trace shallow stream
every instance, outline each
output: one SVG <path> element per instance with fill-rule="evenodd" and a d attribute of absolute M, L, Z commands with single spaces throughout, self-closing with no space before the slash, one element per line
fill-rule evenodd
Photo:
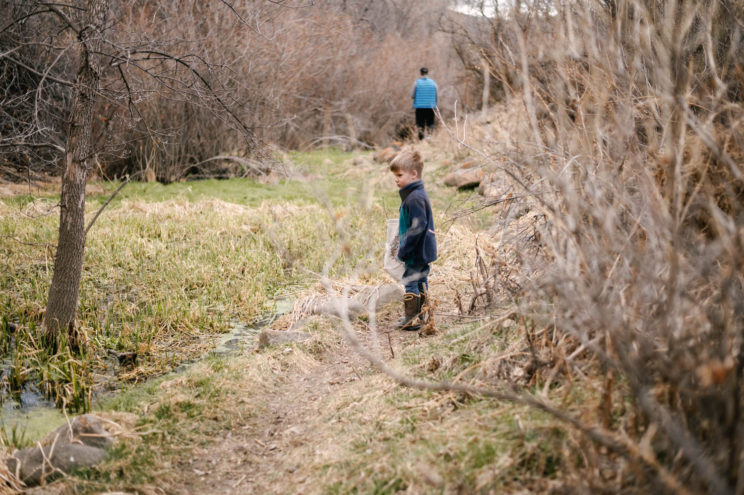
<path fill-rule="evenodd" d="M 0 429 L 5 437 L 9 439 L 15 444 L 39 441 L 48 433 L 66 421 L 65 415 L 32 384 L 25 385 L 22 391 L 11 393 L 0 381 Z M 255 321 L 250 325 L 240 321 L 233 321 L 231 330 L 222 335 L 210 354 L 229 355 L 240 349 L 241 345 L 256 342 L 260 332 L 280 316 L 290 311 L 294 302 L 293 297 L 279 297 L 274 300 L 274 311 Z M 11 366 L 10 357 L 0 362 L 0 377 L 8 376 Z M 100 392 L 95 395 L 93 409 L 98 401 L 117 393 L 115 389 L 109 392 Z M 193 361 L 179 366 L 170 373 L 182 373 L 199 361 Z M 116 378 L 112 375 L 112 381 Z"/>

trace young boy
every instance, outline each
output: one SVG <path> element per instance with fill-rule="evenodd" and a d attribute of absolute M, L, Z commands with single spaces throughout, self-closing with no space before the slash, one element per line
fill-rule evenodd
<path fill-rule="evenodd" d="M 421 326 L 412 322 L 418 316 L 425 301 L 428 287 L 429 264 L 438 258 L 431 205 L 422 180 L 423 163 L 420 152 L 405 148 L 391 161 L 390 170 L 394 175 L 401 199 L 399 218 L 399 243 L 398 259 L 405 264 L 403 282 L 405 291 L 404 298 L 405 315 L 398 323 L 400 330 L 417 331 Z"/>

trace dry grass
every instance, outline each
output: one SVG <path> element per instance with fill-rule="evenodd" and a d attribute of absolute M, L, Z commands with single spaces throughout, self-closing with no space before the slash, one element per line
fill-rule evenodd
<path fill-rule="evenodd" d="M 579 439 L 571 449 L 584 459 L 583 476 L 570 476 L 573 490 L 686 493 L 732 493 L 742 491 L 742 468 L 740 339 L 742 318 L 741 227 L 742 171 L 734 158 L 742 147 L 741 81 L 731 76 L 741 60 L 720 39 L 741 39 L 741 25 L 730 17 L 741 10 L 725 1 L 701 7 L 688 3 L 623 1 L 558 7 L 555 17 L 541 15 L 502 17 L 489 25 L 505 34 L 499 44 L 470 39 L 488 57 L 497 79 L 515 83 L 508 102 L 496 109 L 523 123 L 513 129 L 512 139 L 490 140 L 504 128 L 498 121 L 477 131 L 466 124 L 448 130 L 458 148 L 471 150 L 496 169 L 500 182 L 532 198 L 526 208 L 541 217 L 535 228 L 533 251 L 513 237 L 505 246 L 513 252 L 508 263 L 524 291 L 518 295 L 530 352 L 547 365 L 541 379 L 544 392 L 557 378 L 590 391 L 592 398 L 574 422 L 612 439 L 606 456 L 591 454 L 592 447 Z"/>
<path fill-rule="evenodd" d="M 234 480 L 249 476 L 258 487 L 277 492 L 346 493 L 351 491 L 429 493 L 433 490 L 508 491 L 527 486 L 537 489 L 555 485 L 558 471 L 572 464 L 555 454 L 576 439 L 567 435 L 559 422 L 527 406 L 478 398 L 461 392 L 437 393 L 404 389 L 349 349 L 338 319 L 314 316 L 304 319 L 302 329 L 314 335 L 308 342 L 278 346 L 256 354 L 254 343 L 246 342 L 243 353 L 229 360 L 216 358 L 197 364 L 179 376 L 152 382 L 107 404 L 107 408 L 136 412 L 135 436 L 126 440 L 94 478 L 67 481 L 78 490 L 127 488 L 151 494 L 163 489 L 177 493 L 193 465 L 201 473 L 201 458 L 232 459 L 232 445 L 247 445 L 249 458 L 257 460 L 244 468 L 224 465 L 224 476 Z M 514 304 L 499 290 L 493 305 L 476 304 L 471 315 L 459 315 L 455 294 L 468 295 L 472 289 L 471 270 L 501 254 L 498 238 L 457 225 L 439 235 L 441 258 L 433 267 L 430 295 L 439 302 L 435 314 L 438 334 L 424 338 L 394 332 L 389 342 L 385 336 L 401 312 L 397 303 L 378 313 L 374 322 L 359 320 L 352 329 L 364 345 L 394 369 L 405 375 L 479 387 L 500 386 L 504 381 L 542 387 L 550 397 L 571 398 L 581 393 L 558 376 L 547 386 L 525 338 L 526 324 L 515 314 Z M 353 274 L 307 291 L 305 295 L 338 294 L 386 279 L 381 270 L 371 271 L 364 265 Z M 177 214 L 165 204 L 150 209 L 151 220 Z M 274 329 L 288 327 L 294 316 L 288 315 L 273 324 Z M 211 443 L 210 439 L 221 438 L 229 431 L 234 437 Z M 266 450 L 261 445 L 276 444 L 279 450 Z M 522 225 L 514 221 L 515 237 Z M 273 423 L 277 417 L 286 419 L 277 426 Z M 247 213 L 236 208 L 235 215 Z"/>

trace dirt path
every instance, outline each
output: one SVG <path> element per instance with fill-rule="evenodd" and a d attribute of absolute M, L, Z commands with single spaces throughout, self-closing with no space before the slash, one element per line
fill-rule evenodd
<path fill-rule="evenodd" d="M 172 488 L 170 493 L 189 494 L 318 493 L 323 487 L 311 485 L 317 481 L 309 478 L 303 460 L 310 456 L 317 460 L 334 449 L 334 444 L 342 439 L 329 436 L 328 413 L 328 403 L 332 397 L 343 396 L 345 388 L 354 386 L 357 381 L 372 371 L 365 360 L 351 351 L 345 343 L 326 355 L 309 370 L 289 372 L 278 379 L 272 394 L 266 396 L 260 413 L 250 412 L 257 404 L 245 404 L 247 421 L 242 427 L 226 432 L 224 436 L 193 452 L 190 459 L 183 461 L 179 467 L 183 475 L 182 485 Z M 418 338 L 415 333 L 392 332 L 393 346 L 405 345 L 406 340 Z"/>

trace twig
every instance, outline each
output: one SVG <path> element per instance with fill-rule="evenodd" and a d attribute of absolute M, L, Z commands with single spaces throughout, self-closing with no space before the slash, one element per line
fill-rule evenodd
<path fill-rule="evenodd" d="M 233 488 L 237 488 L 247 477 L 247 475 L 242 475 L 237 481 L 233 483 Z"/>
<path fill-rule="evenodd" d="M 125 180 L 114 192 L 101 207 L 97 212 L 90 222 L 85 230 L 84 236 L 86 236 L 94 223 L 100 215 L 105 208 L 123 188 L 123 187 L 129 183 L 131 179 L 140 173 L 139 171 L 131 176 L 127 175 Z"/>
<path fill-rule="evenodd" d="M 56 247 L 56 244 L 50 243 L 35 243 L 22 241 L 14 236 L 6 235 L 0 235 L 0 238 L 4 238 L 9 239 L 18 243 L 24 245 L 35 247 L 42 247 L 47 248 L 52 247 Z"/>

